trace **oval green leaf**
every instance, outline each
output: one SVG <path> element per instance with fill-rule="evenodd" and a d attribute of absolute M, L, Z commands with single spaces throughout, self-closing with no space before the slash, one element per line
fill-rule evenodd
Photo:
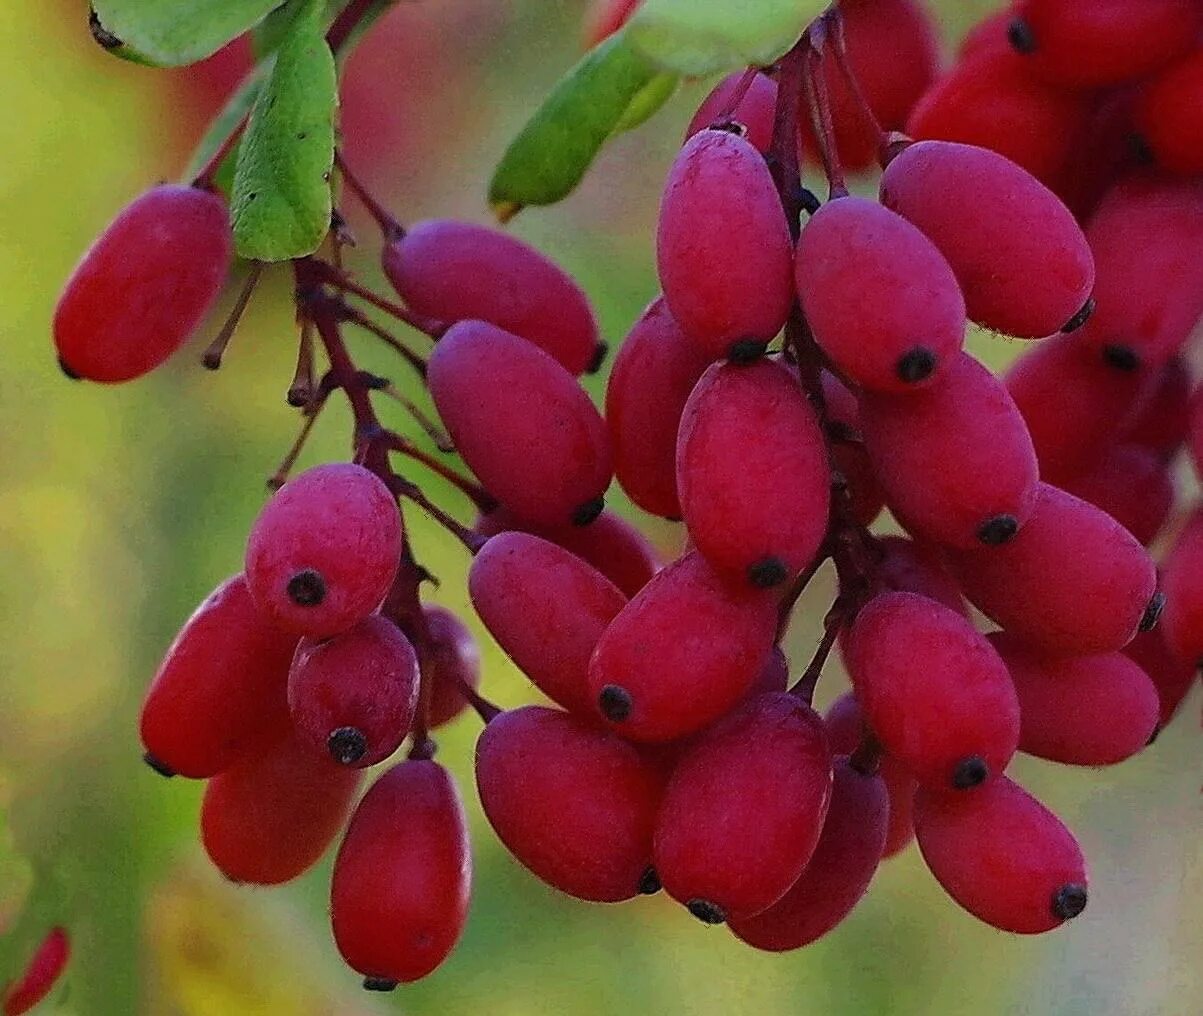
<path fill-rule="evenodd" d="M 233 185 L 231 212 L 236 249 L 241 257 L 266 261 L 282 261 L 310 254 L 319 246 L 329 229 L 332 206 L 330 179 L 334 149 L 334 116 L 337 104 L 336 76 L 333 57 L 324 37 L 320 2 L 313 2 L 306 16 L 298 19 L 277 52 L 276 61 L 254 103 L 245 135 L 240 145 Z"/>
<path fill-rule="evenodd" d="M 683 75 L 700 76 L 750 65 L 767 66 L 788 51 L 801 35 L 809 23 L 826 9 L 828 0 L 744 0 L 739 4 L 688 0 L 645 0 L 625 29 L 633 48 L 663 70 Z"/>
<path fill-rule="evenodd" d="M 675 76 L 665 76 L 631 48 L 624 35 L 619 33 L 589 52 L 562 78 L 506 150 L 493 175 L 489 190 L 490 203 L 503 222 L 526 205 L 547 205 L 560 200 L 574 189 L 607 139 L 617 132 L 643 122 L 665 102 L 675 86 Z"/>
<path fill-rule="evenodd" d="M 211 55 L 227 43 L 250 29 L 281 4 L 284 0 L 205 0 L 201 2 L 182 2 L 178 0 L 93 0 L 90 24 L 93 36 L 103 47 L 120 57 L 137 62 L 161 66 L 178 66 L 192 63 Z"/>

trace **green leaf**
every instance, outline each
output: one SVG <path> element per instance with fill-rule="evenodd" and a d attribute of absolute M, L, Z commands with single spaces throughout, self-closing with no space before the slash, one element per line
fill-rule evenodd
<path fill-rule="evenodd" d="M 212 122 L 195 150 L 183 175 L 183 182 L 190 182 L 196 178 L 250 111 L 274 63 L 274 58 L 270 57 L 258 65 L 242 82 Z M 215 179 L 220 183 L 237 156 L 236 148 L 226 158 Z"/>
<path fill-rule="evenodd" d="M 616 125 L 613 133 L 617 134 L 637 128 L 653 116 L 674 94 L 680 81 L 679 75 L 659 72 L 633 98 Z"/>
<path fill-rule="evenodd" d="M 91 31 L 100 44 L 118 56 L 137 62 L 163 66 L 178 66 L 192 63 L 212 54 L 233 39 L 250 29 L 281 4 L 282 0 L 92 0 Z"/>
<path fill-rule="evenodd" d="M 827 0 L 744 0 L 740 3 L 702 2 L 698 0 L 646 0 L 625 29 L 633 47 L 646 58 L 665 70 L 685 75 L 700 76 L 749 65 L 768 65 L 788 51 L 811 21 L 823 12 L 828 5 Z"/>
<path fill-rule="evenodd" d="M 666 92 L 645 92 L 658 78 L 657 70 L 629 46 L 623 34 L 615 35 L 585 55 L 559 82 L 508 147 L 494 173 L 489 190 L 489 200 L 499 218 L 506 220 L 526 205 L 547 205 L 562 199 L 577 185 L 605 141 L 617 131 L 646 119 L 668 97 Z M 642 99 L 646 104 L 632 121 L 627 115 Z"/>
<path fill-rule="evenodd" d="M 247 130 L 239 149 L 230 208 L 237 253 L 244 258 L 268 261 L 287 260 L 314 252 L 329 229 L 332 204 L 329 178 L 334 154 L 334 115 L 337 104 L 336 78 L 333 57 L 324 39 L 321 0 L 311 0 L 306 16 L 299 17 L 278 51 L 276 61 L 253 106 Z"/>

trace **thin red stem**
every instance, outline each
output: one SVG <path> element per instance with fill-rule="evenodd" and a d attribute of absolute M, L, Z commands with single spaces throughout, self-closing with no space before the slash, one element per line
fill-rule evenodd
<path fill-rule="evenodd" d="M 819 150 L 820 156 L 829 185 L 829 199 L 845 196 L 848 192 L 838 153 L 826 80 L 822 73 L 821 56 L 826 40 L 825 23 L 820 20 L 809 28 L 810 49 L 806 56 L 803 79 L 811 125 Z"/>
<path fill-rule="evenodd" d="M 389 450 L 405 456 L 421 464 L 450 483 L 469 498 L 477 509 L 486 514 L 497 509 L 499 503 L 483 487 L 458 473 L 443 463 L 424 452 L 401 435 L 394 432 L 388 432 L 385 437 Z"/>
<path fill-rule="evenodd" d="M 852 65 L 847 43 L 844 19 L 838 5 L 832 7 L 824 17 L 829 30 L 830 50 L 834 56 L 835 62 L 867 131 L 872 137 L 875 149 L 881 154 L 888 144 L 888 137 L 883 131 L 880 123 L 865 95 Z"/>
<path fill-rule="evenodd" d="M 743 74 L 737 82 L 731 94 L 716 117 L 711 123 L 710 127 L 721 127 L 726 124 L 735 122 L 735 113 L 745 97 L 760 70 L 756 67 L 749 67 Z"/>
<path fill-rule="evenodd" d="M 321 275 L 321 280 L 360 298 L 431 338 L 437 340 L 451 325 L 416 314 L 403 306 L 392 302 L 355 282 L 335 266 L 321 261 L 313 261 L 314 269 Z"/>

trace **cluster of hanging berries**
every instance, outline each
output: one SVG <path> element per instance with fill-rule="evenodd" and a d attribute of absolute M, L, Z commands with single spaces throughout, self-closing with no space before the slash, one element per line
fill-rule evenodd
<path fill-rule="evenodd" d="M 1203 653 L 1203 514 L 1189 524 L 1159 575 L 1147 548 L 1172 510 L 1171 460 L 1187 438 L 1203 454 L 1203 418 L 1180 353 L 1203 308 L 1203 187 L 1173 142 L 1200 122 L 1187 80 L 1203 14 L 1198 2 L 1033 0 L 984 26 L 950 76 L 935 82 L 931 26 L 914 3 L 882 0 L 833 8 L 777 65 L 731 76 L 706 99 L 668 176 L 655 239 L 661 290 L 621 344 L 600 414 L 577 380 L 605 356 L 587 299 L 573 280 L 538 252 L 499 231 L 448 220 L 401 227 L 340 164 L 340 175 L 382 227 L 384 272 L 403 305 L 361 287 L 339 267 L 341 230 L 331 231 L 329 256 L 293 261 L 301 339 L 289 396 L 308 428 L 333 394 L 345 393 L 354 416 L 353 463 L 316 466 L 284 483 L 299 441 L 250 533 L 243 568 L 202 603 L 169 650 L 143 705 L 141 730 L 148 763 L 161 773 L 207 780 L 200 831 L 212 862 L 237 883 L 278 884 L 305 872 L 341 834 L 330 895 L 334 937 L 346 961 L 377 991 L 429 974 L 454 947 L 469 913 L 471 860 L 463 807 L 430 733 L 470 706 L 484 722 L 474 765 L 480 802 L 499 839 L 539 879 L 582 900 L 616 902 L 660 891 L 759 949 L 798 949 L 831 930 L 856 906 L 880 862 L 916 838 L 927 865 L 952 898 L 977 918 L 1014 933 L 1046 932 L 1083 911 L 1087 864 L 1066 826 L 1005 774 L 1016 751 L 1071 765 L 1106 766 L 1142 751 L 1188 691 Z M 204 173 L 194 186 L 157 186 L 120 214 L 71 277 L 54 321 L 59 360 L 70 376 L 111 383 L 144 375 L 184 343 L 219 296 L 232 254 L 225 204 Z M 479 694 L 479 652 L 461 618 L 420 600 L 428 579 L 405 532 L 402 502 L 433 515 L 473 556 L 468 589 L 480 621 L 514 662 L 553 703 L 500 711 Z M 472 479 L 381 424 L 374 399 L 397 391 L 354 365 L 344 337 L 349 325 L 385 338 L 424 379 L 446 433 L 424 420 L 439 450 L 455 447 Z M 830 560 L 840 585 L 814 656 L 797 677 L 779 645 L 807 582 Z M 688 550 L 661 570 L 643 536 L 602 502 L 612 478 L 649 514 L 684 522 Z M 1067 139 L 1014 137 L 982 105 L 1046 114 L 1081 108 L 1082 130 L 1061 161 L 1027 148 Z M 961 348 L 967 324 L 1038 341 L 1004 382 Z M 451 517 L 395 466 L 405 459 L 452 481 L 481 511 L 470 527 Z M 1128 145 L 1086 202 L 1072 158 L 1119 133 Z M 810 707 L 815 684 L 838 643 L 854 686 L 823 718 Z M 436 340 L 424 359 L 356 307 L 360 301 Z M 878 201 L 848 194 L 842 170 L 877 157 L 883 168 Z M 819 157 L 831 189 L 824 203 L 800 185 L 799 152 Z M 886 506 L 909 536 L 877 536 L 869 528 Z M 389 765 L 355 804 L 366 767 Z M 979 633 L 965 599 L 1000 629 Z M 229 327 L 205 356 L 219 365 Z M 899 134 L 909 112 L 922 141 Z"/>

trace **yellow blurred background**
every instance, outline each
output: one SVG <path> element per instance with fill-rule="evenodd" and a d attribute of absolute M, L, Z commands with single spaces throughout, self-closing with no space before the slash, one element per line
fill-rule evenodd
<path fill-rule="evenodd" d="M 246 531 L 265 495 L 264 481 L 292 439 L 297 415 L 283 403 L 295 353 L 286 271 L 270 272 L 219 374 L 198 368 L 203 337 L 154 376 L 117 389 L 70 383 L 56 369 L 48 329 L 57 291 L 79 254 L 122 204 L 156 181 L 179 175 L 201 124 L 186 75 L 134 67 L 105 56 L 88 35 L 84 0 L 7 0 L 0 21 L 0 90 L 9 111 L 0 126 L 0 601 L 0 983 L 11 977 L 49 924 L 66 924 L 76 947 L 66 980 L 40 1012 L 89 1016 L 309 1016 L 402 1011 L 413 1014 L 846 1014 L 1052 1013 L 1129 1016 L 1203 1013 L 1203 854 L 1199 802 L 1198 692 L 1152 750 L 1115 770 L 1074 771 L 1019 758 L 1013 771 L 1077 831 L 1092 866 L 1092 903 L 1080 920 L 1044 938 L 1013 938 L 976 922 L 945 899 L 912 848 L 882 868 L 868 897 L 844 925 L 804 953 L 759 955 L 658 897 L 615 908 L 581 905 L 544 888 L 506 856 L 480 818 L 469 766 L 478 721 L 467 715 L 442 734 L 440 758 L 461 778 L 474 828 L 477 875 L 471 922 L 458 952 L 428 980 L 383 999 L 366 996 L 337 958 L 324 915 L 329 862 L 282 891 L 232 889 L 207 867 L 195 834 L 200 785 L 160 779 L 141 763 L 136 721 L 141 695 L 169 638 L 197 601 L 240 564 Z M 485 180 L 507 139 L 576 54 L 582 3 L 552 0 L 404 0 L 355 59 L 361 78 L 343 116 L 351 155 L 403 220 L 453 214 L 486 221 Z M 611 145 L 577 194 L 558 208 L 526 211 L 513 226 L 579 275 L 613 344 L 655 290 L 650 231 L 663 175 L 704 82 L 686 87 L 649 125 Z M 443 580 L 436 599 L 464 611 L 465 554 L 412 511 L 409 520 L 423 561 Z M 507 706 L 531 698 L 529 687 L 484 637 L 486 694 Z M 341 406 L 326 414 L 301 464 L 345 457 L 349 421 Z M 818 583 L 790 637 L 795 666 L 805 659 L 831 588 Z M 992 4 L 981 0 L 933 2 L 949 43 Z M 397 361 L 356 335 L 363 365 L 410 383 Z M 362 244 L 354 266 L 370 280 L 376 255 L 369 223 L 355 216 Z M 998 366 L 1013 354 L 1010 345 L 978 335 L 973 349 Z M 844 687 L 834 663 L 817 696 L 824 705 Z M 648 529 L 671 553 L 675 533 Z M 427 488 L 467 514 L 441 486 Z"/>

